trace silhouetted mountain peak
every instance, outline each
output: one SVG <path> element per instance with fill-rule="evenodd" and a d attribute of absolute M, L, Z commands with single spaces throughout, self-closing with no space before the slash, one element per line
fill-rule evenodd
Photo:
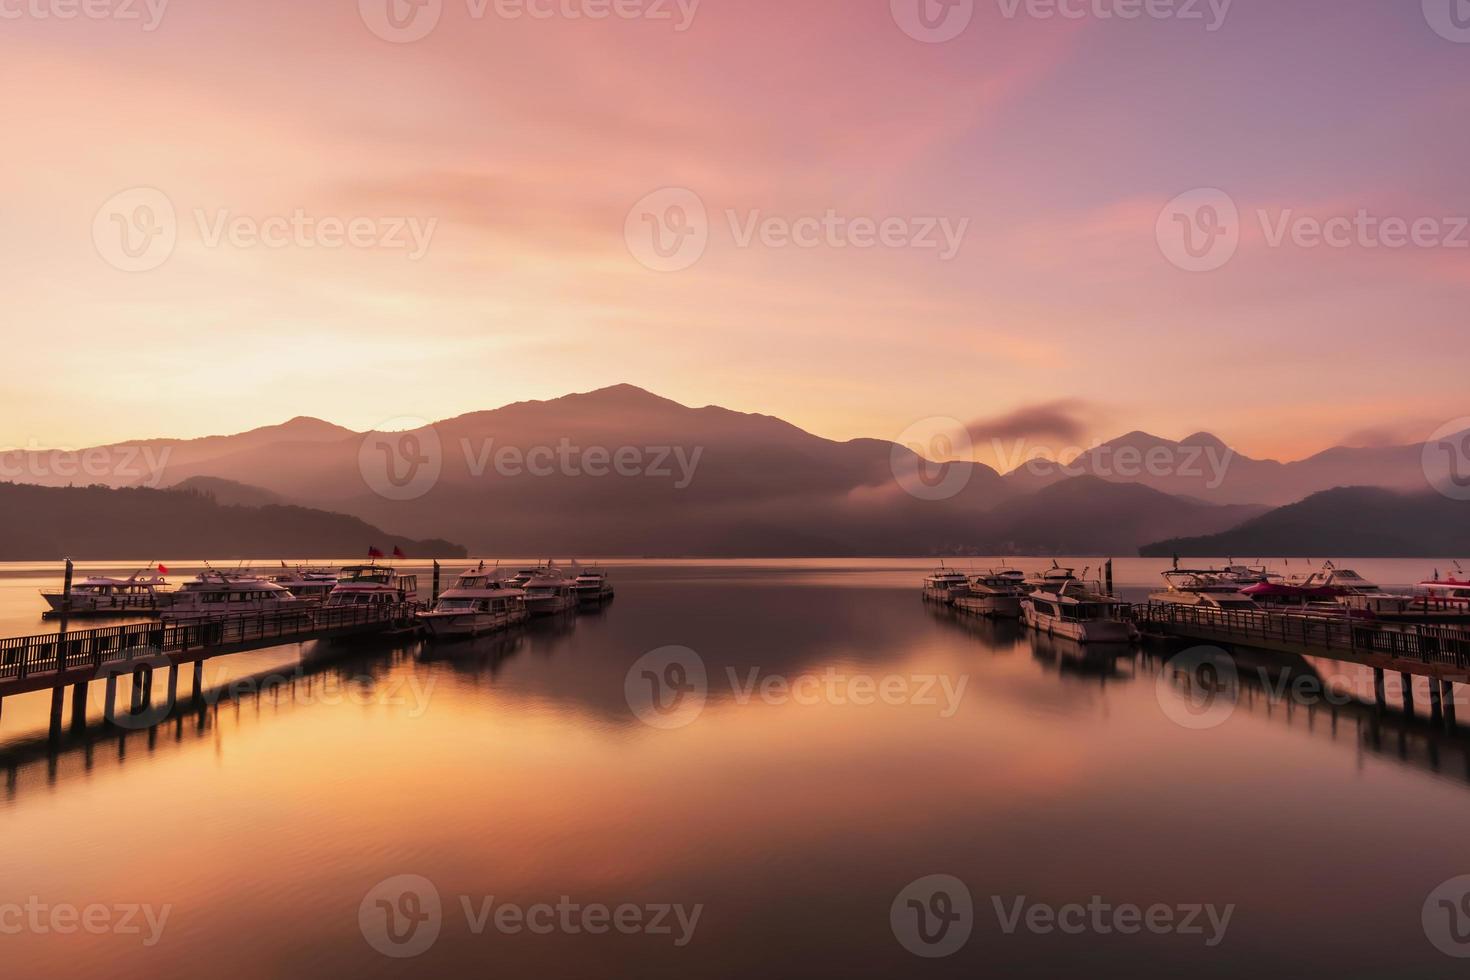
<path fill-rule="evenodd" d="M 1209 432 L 1200 431 L 1192 434 L 1180 441 L 1180 446 L 1186 446 L 1204 448 L 1212 448 L 1224 452 L 1230 448 L 1223 440 Z"/>

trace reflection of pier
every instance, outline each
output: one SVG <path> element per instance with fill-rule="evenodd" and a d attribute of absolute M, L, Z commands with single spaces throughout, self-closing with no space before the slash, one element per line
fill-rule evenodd
<path fill-rule="evenodd" d="M 1146 648 L 1140 659 L 1141 672 L 1157 678 L 1171 670 L 1171 682 L 1187 696 L 1207 701 L 1222 698 L 1255 716 L 1262 716 L 1308 734 L 1336 741 L 1349 725 L 1359 751 L 1385 756 L 1470 784 L 1470 738 L 1461 728 L 1441 728 L 1438 717 L 1428 720 L 1416 711 L 1411 697 L 1400 708 L 1365 700 L 1333 687 L 1307 660 L 1266 652 L 1252 658 L 1249 650 L 1236 651 L 1234 674 L 1227 678 L 1212 670 L 1199 670 L 1201 664 L 1191 663 L 1190 668 L 1180 669 L 1167 652 Z"/>
<path fill-rule="evenodd" d="M 351 636 L 381 635 L 411 625 L 415 605 L 385 603 L 326 608 L 295 609 L 162 623 L 142 623 L 71 632 L 63 627 L 56 633 L 0 639 L 0 706 L 6 696 L 49 689 L 52 693 L 51 728 L 53 737 L 60 733 L 66 688 L 73 688 L 73 722 L 84 717 L 88 684 L 95 679 L 106 683 L 105 717 L 115 721 L 117 680 L 123 674 L 133 675 L 131 711 L 138 712 L 152 697 L 154 671 L 167 667 L 168 703 L 176 702 L 181 665 L 193 664 L 193 698 L 201 696 L 204 661 L 215 657 L 293 643 Z"/>
<path fill-rule="evenodd" d="M 1412 676 L 1428 678 L 1430 716 L 1455 727 L 1455 683 L 1470 680 L 1470 632 L 1462 628 L 1422 624 L 1402 625 L 1352 619 L 1251 610 L 1223 610 L 1177 604 L 1152 602 L 1134 607 L 1133 616 L 1145 632 L 1175 638 L 1216 644 L 1237 645 L 1306 657 L 1315 657 L 1360 665 L 1373 671 L 1377 705 L 1386 705 L 1385 672 L 1400 673 L 1406 702 L 1412 706 Z"/>
<path fill-rule="evenodd" d="M 85 716 L 61 735 L 41 733 L 9 743 L 0 753 L 0 768 L 4 769 L 7 795 L 14 797 L 24 777 L 43 774 L 49 785 L 67 771 L 91 772 L 101 764 L 124 765 L 130 753 L 141 747 L 150 755 L 167 747 L 214 736 L 224 706 L 233 707 L 233 718 L 239 723 L 268 711 L 270 717 L 294 707 L 332 703 L 369 695 L 404 658 L 414 655 L 413 648 L 398 646 L 386 649 L 373 645 L 370 653 L 357 646 L 334 648 L 331 656 L 310 655 L 289 667 L 261 670 L 202 688 L 197 696 L 181 703 L 146 704 L 135 713 L 87 724 Z"/>

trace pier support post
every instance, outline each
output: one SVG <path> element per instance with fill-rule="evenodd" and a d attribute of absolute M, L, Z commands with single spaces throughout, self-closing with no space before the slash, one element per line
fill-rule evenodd
<path fill-rule="evenodd" d="M 171 664 L 169 668 L 167 696 L 167 703 L 171 711 L 176 704 L 177 696 L 179 669 L 178 664 Z"/>
<path fill-rule="evenodd" d="M 1453 729 L 1456 725 L 1456 711 L 1454 685 L 1452 681 L 1443 680 L 1444 721 L 1447 727 Z"/>
<path fill-rule="evenodd" d="M 111 724 L 115 723 L 116 710 L 117 676 L 114 672 L 107 675 L 105 683 L 104 708 L 104 718 L 107 723 Z"/>
<path fill-rule="evenodd" d="M 60 735 L 65 692 L 65 686 L 52 687 L 49 726 L 50 737 L 55 738 Z"/>
<path fill-rule="evenodd" d="M 203 660 L 194 661 L 193 669 L 192 690 L 192 699 L 196 702 L 200 701 L 202 697 L 203 671 Z"/>
<path fill-rule="evenodd" d="M 1439 723 L 1442 719 L 1441 681 L 1436 677 L 1429 677 L 1429 686 L 1430 718 L 1432 723 Z"/>
<path fill-rule="evenodd" d="M 1414 695 L 1413 688 L 1413 680 L 1412 675 L 1406 672 L 1401 672 L 1401 682 L 1402 698 L 1405 711 L 1409 717 L 1413 717 L 1415 713 Z"/>
<path fill-rule="evenodd" d="M 148 668 L 140 666 L 135 669 L 132 676 L 131 711 L 136 714 L 141 711 L 145 703 L 145 685 Z"/>
<path fill-rule="evenodd" d="M 1386 707 L 1385 673 L 1382 668 L 1373 668 L 1375 703 L 1380 710 Z"/>
<path fill-rule="evenodd" d="M 86 728 L 88 681 L 80 681 L 73 685 L 71 725 L 74 730 L 81 730 Z"/>

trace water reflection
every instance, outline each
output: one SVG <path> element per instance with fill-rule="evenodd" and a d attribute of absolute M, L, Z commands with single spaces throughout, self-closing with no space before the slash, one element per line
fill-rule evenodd
<path fill-rule="evenodd" d="M 1190 692 L 1168 648 L 1091 648 L 927 606 L 910 586 L 875 585 L 868 569 L 848 588 L 831 568 L 678 573 L 619 569 L 619 600 L 601 612 L 465 642 L 368 646 L 320 644 L 224 659 L 210 671 L 205 699 L 142 731 L 118 731 L 93 718 L 57 745 L 21 732 L 7 704 L 4 745 L 7 895 L 74 891 L 176 903 L 179 929 L 143 958 L 100 937 L 75 937 L 62 951 L 33 936 L 9 944 L 9 966 L 22 976 L 59 960 L 128 977 L 180 972 L 245 935 L 278 975 L 400 975 L 357 931 L 362 896 L 391 875 L 422 874 L 446 895 L 495 894 L 514 900 L 684 901 L 708 906 L 695 940 L 677 953 L 639 938 L 480 936 L 450 926 L 416 971 L 577 974 L 882 976 L 1060 972 L 1083 957 L 1100 976 L 1177 971 L 1231 976 L 1271 951 L 1298 949 L 1321 967 L 1348 972 L 1385 942 L 1420 976 L 1444 971 L 1407 914 L 1386 921 L 1381 909 L 1410 910 L 1454 869 L 1437 841 L 1419 838 L 1366 848 L 1362 830 L 1403 816 L 1449 827 L 1462 814 L 1470 772 L 1465 739 L 1391 704 L 1380 708 L 1313 662 L 1241 655 L 1234 683 L 1194 677 L 1232 711 L 1216 728 L 1186 728 L 1163 707 Z M 941 872 L 969 882 L 981 909 L 995 895 L 1241 903 L 1235 934 L 1218 950 L 1094 937 L 1001 936 L 993 925 L 942 965 L 914 960 L 889 932 L 889 904 L 910 881 Z M 672 644 L 695 651 L 709 679 L 701 712 L 685 727 L 663 730 L 643 722 L 629 703 L 625 680 L 640 657 Z M 97 813 L 124 814 L 169 846 L 167 862 L 104 846 L 79 863 L 74 846 L 96 834 Z M 1355 872 L 1325 897 L 1317 883 L 1347 861 Z M 262 974 L 243 960 L 217 968 L 228 977 Z"/>

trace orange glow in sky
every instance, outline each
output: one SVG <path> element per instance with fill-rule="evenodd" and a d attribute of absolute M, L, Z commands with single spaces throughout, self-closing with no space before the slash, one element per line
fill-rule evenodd
<path fill-rule="evenodd" d="M 433 419 L 628 381 L 682 402 L 777 415 L 823 436 L 895 438 L 919 418 L 995 418 L 1029 405 L 1072 399 L 1089 441 L 1141 428 L 1174 439 L 1207 428 L 1249 455 L 1299 458 L 1352 437 L 1413 441 L 1460 413 L 1470 249 L 1452 243 L 1307 245 L 1276 233 L 1281 224 L 1356 215 L 1445 222 L 1470 212 L 1463 176 L 1466 48 L 1435 34 L 1414 4 L 1367 6 L 1322 44 L 1321 4 L 1233 6 L 1223 24 L 1019 17 L 982 2 L 960 36 L 935 44 L 906 34 L 888 0 L 756 0 L 659 3 L 671 17 L 568 17 L 581 0 L 540 4 L 547 16 L 512 16 L 516 4 L 429 0 L 439 20 L 417 41 L 380 37 L 384 0 L 324 3 L 155 0 L 157 23 L 22 16 L 5 22 L 3 195 L 4 332 L 10 379 L 0 395 L 0 444 L 54 446 L 231 432 L 312 414 L 362 431 L 403 415 Z M 1239 208 L 1238 250 L 1219 269 L 1181 270 L 1159 241 L 1161 208 L 1194 188 L 1222 188 Z M 635 205 L 662 188 L 679 188 L 704 208 L 704 250 L 688 267 L 663 272 L 640 260 Z M 173 239 L 161 263 L 148 255 L 162 219 Z M 142 257 L 116 252 L 124 232 L 145 243 Z"/>

